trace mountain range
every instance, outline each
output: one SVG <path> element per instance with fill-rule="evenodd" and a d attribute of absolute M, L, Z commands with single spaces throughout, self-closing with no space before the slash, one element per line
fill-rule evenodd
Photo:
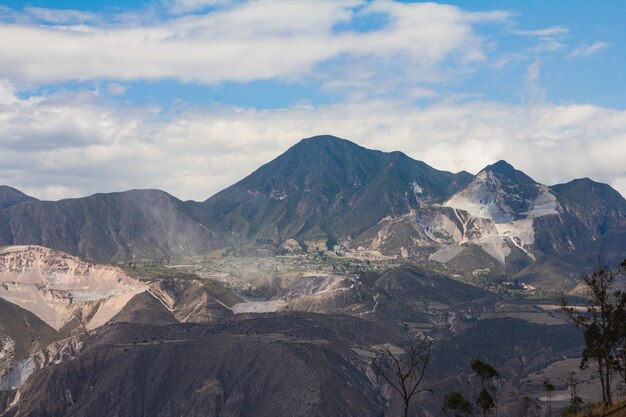
<path fill-rule="evenodd" d="M 626 200 L 610 186 L 585 179 L 554 185 L 541 184 L 503 160 L 487 166 L 476 174 L 440 171 L 402 153 L 374 151 L 333 136 L 321 136 L 303 140 L 234 185 L 201 202 L 182 201 L 160 190 L 137 190 L 56 201 L 40 201 L 8 186 L 0 187 L 0 331 L 0 416 L 317 416 L 324 415 L 367 416 L 400 415 L 402 400 L 375 370 L 374 363 L 391 365 L 384 353 L 388 347 L 399 355 L 412 347 L 416 338 L 427 337 L 433 344 L 425 383 L 432 392 L 417 397 L 410 415 L 438 415 L 445 394 L 453 389 L 471 397 L 478 391 L 469 364 L 480 357 L 501 371 L 498 406 L 500 415 L 519 415 L 521 406 L 541 408 L 547 378 L 556 382 L 555 403 L 564 408 L 570 393 L 566 381 L 577 367 L 583 341 L 578 331 L 554 306 L 554 290 L 576 297 L 582 293 L 580 277 L 593 262 L 620 263 L 626 254 Z M 598 381 L 589 372 L 576 375 L 584 401 L 594 400 Z"/>
<path fill-rule="evenodd" d="M 610 261 L 621 261 L 625 230 L 626 200 L 611 187 L 585 178 L 550 186 L 540 184 L 505 161 L 498 161 L 474 175 L 464 171 L 453 173 L 439 170 L 399 152 L 369 150 L 349 141 L 331 136 L 318 136 L 302 140 L 240 181 L 202 202 L 182 201 L 160 190 L 137 190 L 56 201 L 40 201 L 9 187 L 0 187 L 0 245 L 43 245 L 99 262 L 126 262 L 135 259 L 158 259 L 175 255 L 204 253 L 217 248 L 253 248 L 260 245 L 277 252 L 286 241 L 297 242 L 301 250 L 332 250 L 348 256 L 382 259 L 396 258 L 438 263 L 453 269 L 485 268 L 496 274 L 517 274 L 536 261 L 564 257 L 572 260 L 590 258 L 602 251 Z"/>

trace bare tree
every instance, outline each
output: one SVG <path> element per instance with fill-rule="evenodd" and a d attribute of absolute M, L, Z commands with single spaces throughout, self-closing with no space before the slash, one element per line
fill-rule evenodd
<path fill-rule="evenodd" d="M 429 362 L 432 342 L 428 341 L 416 341 L 410 345 L 409 351 L 402 354 L 394 353 L 389 346 L 383 346 L 384 358 L 388 366 L 382 365 L 383 360 L 374 361 L 373 365 L 375 373 L 382 377 L 395 391 L 399 393 L 403 401 L 404 417 L 408 417 L 409 407 L 412 399 L 418 394 L 422 392 L 431 392 L 430 389 L 422 387 L 427 366 Z"/>
<path fill-rule="evenodd" d="M 569 382 L 570 396 L 569 404 L 562 412 L 562 416 L 575 416 L 579 414 L 582 410 L 583 402 L 582 398 L 578 394 L 578 382 L 576 378 L 575 372 L 570 372 L 569 378 Z"/>
<path fill-rule="evenodd" d="M 544 389 L 546 393 L 546 397 L 547 413 L 548 417 L 552 417 L 552 400 L 555 389 L 555 386 L 547 379 L 543 381 Z"/>

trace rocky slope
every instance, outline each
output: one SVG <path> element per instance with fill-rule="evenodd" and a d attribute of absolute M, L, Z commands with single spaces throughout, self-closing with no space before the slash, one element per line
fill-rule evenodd
<path fill-rule="evenodd" d="M 38 317 L 27 310 L 20 307 L 3 299 L 0 299 L 0 375 L 4 374 L 10 369 L 27 358 L 31 357 L 54 341 L 61 339 L 65 336 L 58 332 Z M 7 386 L 14 386 L 14 384 L 7 384 Z M 12 382 L 11 378 L 8 378 Z"/>
<path fill-rule="evenodd" d="M 619 262 L 624 256 L 620 231 L 626 218 L 626 200 L 609 186 L 588 180 L 577 180 L 567 184 L 549 187 L 536 182 L 504 161 L 500 161 L 481 170 L 469 184 L 441 204 L 422 205 L 419 209 L 398 217 L 388 217 L 347 243 L 352 249 L 394 256 L 411 257 L 427 256 L 429 260 L 448 265 L 458 269 L 458 259 L 466 259 L 463 263 L 474 269 L 487 268 L 505 274 L 515 274 L 532 263 L 537 257 L 554 255 L 565 256 L 584 252 L 587 258 L 593 253 L 605 252 L 610 262 Z M 480 261 L 486 255 L 497 262 Z"/>
<path fill-rule="evenodd" d="M 506 406 L 520 398 L 516 388 L 529 375 L 581 349 L 579 333 L 571 326 L 547 326 L 509 318 L 490 318 L 508 302 L 499 295 L 414 266 L 403 266 L 382 272 L 372 271 L 354 274 L 308 272 L 284 275 L 269 301 L 282 302 L 285 308 L 278 312 L 249 311 L 232 314 L 245 300 L 237 292 L 235 283 L 196 278 L 189 273 L 170 278 L 166 269 L 125 268 L 148 282 L 137 283 L 117 268 L 95 265 L 49 249 L 29 247 L 6 249 L 1 258 L 3 280 L 10 271 L 11 281 L 72 294 L 76 300 L 109 293 L 115 289 L 142 285 L 142 290 L 119 308 L 106 324 L 79 329 L 69 338 L 57 340 L 58 333 L 37 317 L 15 305 L 6 312 L 28 322 L 15 324 L 14 335 L 28 328 L 43 330 L 39 344 L 22 343 L 23 359 L 0 377 L 0 416 L 167 416 L 171 415 L 258 416 L 281 415 L 312 416 L 330 415 L 363 416 L 397 415 L 400 405 L 399 398 L 373 373 L 371 362 L 380 355 L 381 346 L 392 343 L 399 352 L 418 335 L 427 334 L 434 342 L 432 362 L 427 379 L 437 394 L 420 399 L 413 415 L 436 414 L 441 408 L 441 395 L 469 380 L 469 361 L 486 357 L 504 372 L 502 404 Z M 513 307 L 537 310 L 523 303 Z M 541 392 L 542 386 L 533 386 L 533 392 Z M 255 292 L 245 288 L 241 295 Z M 12 323 L 0 320 L 0 326 Z"/>
<path fill-rule="evenodd" d="M 97 327 L 105 323 L 121 310 L 130 299 L 147 289 L 146 285 L 127 276 L 118 268 L 90 263 L 57 251 L 37 246 L 14 246 L 0 249 L 0 297 L 27 310 L 58 331 L 67 326 L 81 325 L 90 329 Z"/>

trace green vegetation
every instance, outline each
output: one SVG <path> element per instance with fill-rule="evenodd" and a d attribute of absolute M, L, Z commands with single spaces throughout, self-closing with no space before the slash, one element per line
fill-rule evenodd
<path fill-rule="evenodd" d="M 490 416 L 496 412 L 499 392 L 498 381 L 500 375 L 499 371 L 489 364 L 480 360 L 474 360 L 471 364 L 471 369 L 478 378 L 480 382 L 477 396 L 475 400 L 475 405 L 484 417 Z M 454 417 L 463 417 L 470 416 L 475 406 L 459 392 L 453 391 L 444 396 L 442 411 L 445 413 L 452 412 Z"/>
<path fill-rule="evenodd" d="M 444 399 L 442 410 L 445 413 L 451 412 L 454 417 L 465 417 L 470 416 L 473 410 L 473 404 L 468 400 L 459 392 L 454 391 L 447 394 Z"/>
<path fill-rule="evenodd" d="M 620 267 L 612 269 L 604 266 L 599 266 L 583 280 L 588 288 L 588 297 L 586 311 L 579 311 L 571 307 L 565 298 L 560 299 L 560 306 L 570 319 L 583 333 L 585 344 L 582 354 L 581 369 L 588 367 L 590 363 L 593 363 L 600 379 L 602 391 L 602 402 L 609 407 L 613 401 L 613 374 L 618 373 L 626 383 L 626 294 L 617 288 L 616 280 L 620 274 L 626 271 L 626 259 Z"/>
<path fill-rule="evenodd" d="M 480 390 L 476 402 L 484 417 L 488 416 L 494 413 L 496 408 L 498 396 L 498 387 L 496 382 L 500 375 L 500 374 L 494 367 L 487 363 L 476 359 L 471 365 L 471 367 L 480 380 Z"/>
<path fill-rule="evenodd" d="M 160 266 L 153 267 L 149 266 L 144 267 L 142 266 L 122 266 L 121 269 L 129 276 L 133 278 L 145 281 L 152 281 L 162 279 L 187 279 L 191 280 L 200 278 L 196 274 L 182 269 Z"/>

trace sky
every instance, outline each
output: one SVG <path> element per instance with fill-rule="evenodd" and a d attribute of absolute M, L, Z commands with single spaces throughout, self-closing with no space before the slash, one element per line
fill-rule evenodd
<path fill-rule="evenodd" d="M 584 177 L 607 183 L 626 196 L 626 24 L 626 3 L 620 0 L 596 2 L 571 0 L 477 1 L 452 0 L 446 3 L 342 1 L 121 0 L 0 0 L 0 182 L 42 199 L 58 199 L 139 188 L 160 188 L 182 199 L 203 200 L 239 180 L 306 137 L 329 133 L 373 149 L 403 152 L 440 170 L 477 172 L 485 166 L 503 158 L 538 181 L 550 185 Z"/>

